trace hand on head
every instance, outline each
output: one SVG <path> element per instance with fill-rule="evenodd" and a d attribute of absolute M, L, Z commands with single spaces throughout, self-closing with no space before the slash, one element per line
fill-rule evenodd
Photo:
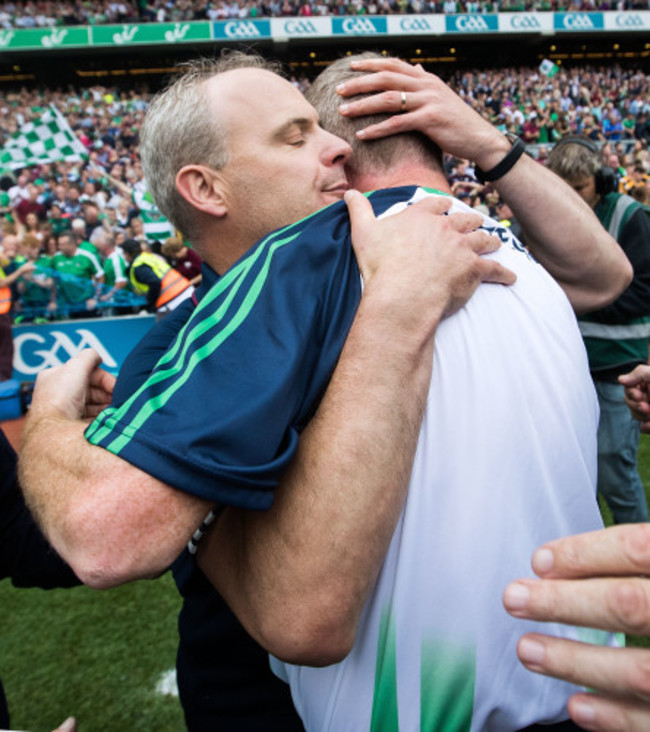
<path fill-rule="evenodd" d="M 447 153 L 476 162 L 487 171 L 503 156 L 502 148 L 507 151 L 509 144 L 500 132 L 477 113 L 437 76 L 427 72 L 419 65 L 414 66 L 395 58 L 371 58 L 350 62 L 354 70 L 372 72 L 349 80 L 338 86 L 336 92 L 344 97 L 340 111 L 345 116 L 355 117 L 380 113 L 395 113 L 391 118 L 377 124 L 370 125 L 356 134 L 362 139 L 371 140 L 406 131 L 421 131 Z M 345 97 L 377 92 L 363 99 L 347 102 Z M 497 159 L 493 161 L 483 157 L 496 150 Z"/>

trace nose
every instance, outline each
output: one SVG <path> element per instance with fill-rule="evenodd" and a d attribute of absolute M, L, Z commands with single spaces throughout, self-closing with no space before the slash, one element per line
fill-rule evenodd
<path fill-rule="evenodd" d="M 326 143 L 324 147 L 324 151 L 327 164 L 332 165 L 343 165 L 349 160 L 352 155 L 352 148 L 346 141 L 331 133 L 324 131 L 326 138 Z"/>

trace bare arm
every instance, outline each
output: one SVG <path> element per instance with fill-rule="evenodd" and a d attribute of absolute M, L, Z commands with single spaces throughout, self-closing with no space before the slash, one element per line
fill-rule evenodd
<path fill-rule="evenodd" d="M 524 154 L 507 174 L 493 184 L 510 207 L 524 230 L 527 244 L 536 257 L 564 289 L 577 313 L 581 313 L 600 308 L 614 301 L 632 279 L 632 269 L 622 250 L 603 228 L 589 207 L 563 180 Z M 500 132 L 473 110 L 438 77 L 397 59 L 371 59 L 353 62 L 353 68 L 374 73 L 348 81 L 337 91 L 344 97 L 362 93 L 379 92 L 371 97 L 344 105 L 341 112 L 352 117 L 382 112 L 400 112 L 402 90 L 407 94 L 406 111 L 361 131 L 362 139 L 371 139 L 409 130 L 419 130 L 426 134 L 447 153 L 472 160 L 484 171 L 490 170 L 504 158 L 511 144 Z"/>
<path fill-rule="evenodd" d="M 36 268 L 34 262 L 26 262 L 13 272 L 5 277 L 0 277 L 0 287 L 7 287 L 11 285 L 23 275 L 33 272 Z"/>
<path fill-rule="evenodd" d="M 554 541 L 537 550 L 533 558 L 533 568 L 541 580 L 523 579 L 509 585 L 504 594 L 505 608 L 516 617 L 558 622 L 640 635 L 650 636 L 650 530 L 647 524 L 619 526 Z M 518 652 L 520 660 L 531 671 L 563 679 L 595 691 L 577 694 L 570 699 L 568 707 L 572 718 L 586 730 L 642 732 L 650 727 L 650 651 L 646 648 L 612 648 L 580 643 L 538 634 L 528 634 L 519 639 Z"/>
<path fill-rule="evenodd" d="M 353 237 L 365 284 L 361 305 L 331 383 L 316 415 L 302 436 L 299 451 L 276 496 L 272 509 L 266 514 L 227 510 L 199 548 L 200 566 L 229 603 L 250 633 L 267 649 L 285 660 L 316 665 L 331 663 L 344 657 L 353 643 L 358 619 L 379 571 L 403 505 L 431 374 L 432 338 L 441 317 L 463 305 L 482 279 L 510 282 L 514 279 L 475 253 L 494 248 L 495 242 L 479 233 L 461 235 L 479 225 L 479 216 L 433 217 L 417 206 L 377 224 L 375 239 L 362 239 L 353 225 Z M 372 217 L 367 200 L 357 194 L 347 197 L 354 223 L 366 227 Z M 434 214 L 450 203 L 431 199 L 427 205 Z M 407 247 L 399 243 L 405 229 L 410 233 Z"/>
<path fill-rule="evenodd" d="M 20 457 L 20 477 L 27 502 L 50 542 L 83 582 L 97 588 L 103 588 L 142 577 L 153 577 L 165 570 L 182 550 L 191 535 L 210 507 L 209 503 L 168 487 L 116 456 L 87 442 L 83 435 L 87 417 L 95 416 L 110 399 L 114 378 L 98 368 L 99 358 L 94 351 L 87 350 L 60 367 L 46 370 L 39 375 L 24 433 Z"/>

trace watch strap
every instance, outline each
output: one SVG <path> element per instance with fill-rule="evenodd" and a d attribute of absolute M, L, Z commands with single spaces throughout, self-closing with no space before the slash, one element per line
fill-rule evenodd
<path fill-rule="evenodd" d="M 512 147 L 501 161 L 487 172 L 475 165 L 475 174 L 478 181 L 482 183 L 492 182 L 501 178 L 510 171 L 525 151 L 525 143 L 518 137 L 510 134 L 508 137 L 512 143 Z"/>

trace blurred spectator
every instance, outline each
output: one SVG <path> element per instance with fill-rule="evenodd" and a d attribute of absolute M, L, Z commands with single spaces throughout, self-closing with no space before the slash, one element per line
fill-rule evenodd
<path fill-rule="evenodd" d="M 129 264 L 129 278 L 133 291 L 147 298 L 147 310 L 162 316 L 173 310 L 183 301 L 192 295 L 194 289 L 188 280 L 176 270 L 171 267 L 163 257 L 143 249 L 141 243 L 132 239 L 124 242 L 122 249 L 125 258 Z"/>
<path fill-rule="evenodd" d="M 0 381 L 11 379 L 13 371 L 13 339 L 11 326 L 12 322 L 10 312 L 12 304 L 12 294 L 11 287 L 19 277 L 34 270 L 34 263 L 26 262 L 15 268 L 11 274 L 7 274 L 4 268 L 10 260 L 3 254 L 3 259 L 0 263 Z M 3 243 L 7 240 L 6 236 Z"/>
<path fill-rule="evenodd" d="M 39 195 L 39 191 L 36 185 L 32 184 L 27 184 L 27 197 L 23 197 L 15 204 L 14 209 L 16 215 L 18 219 L 22 224 L 26 224 L 26 218 L 29 213 L 34 213 L 40 219 L 45 219 L 45 206 L 37 200 Z"/>
<path fill-rule="evenodd" d="M 200 257 L 179 237 L 171 237 L 166 240 L 162 247 L 161 253 L 172 267 L 188 279 L 195 288 L 200 284 L 202 277 L 201 271 L 202 261 Z"/>
<path fill-rule="evenodd" d="M 518 238 L 523 243 L 521 226 L 515 217 L 511 209 L 506 202 L 501 199 L 499 199 L 496 204 L 496 212 L 499 223 L 510 229 L 514 236 Z"/>
<path fill-rule="evenodd" d="M 632 164 L 628 173 L 624 176 L 620 178 L 618 185 L 618 192 L 633 195 L 634 189 L 639 188 L 643 190 L 647 187 L 650 177 L 646 172 L 643 165 L 637 162 Z"/>
<path fill-rule="evenodd" d="M 102 229 L 97 229 L 93 235 L 92 242 L 97 248 L 103 260 L 104 281 L 103 293 L 99 299 L 103 302 L 107 302 L 111 304 L 110 312 L 104 314 L 121 314 L 123 308 L 128 308 L 131 312 L 131 301 L 128 295 L 130 289 L 128 277 L 128 264 L 121 249 L 116 246 L 114 234 Z"/>
<path fill-rule="evenodd" d="M 30 234 L 25 234 L 22 239 L 21 248 L 26 260 L 34 265 L 34 270 L 21 275 L 17 282 L 17 287 L 20 297 L 19 307 L 16 308 L 17 315 L 14 319 L 15 323 L 49 317 L 55 312 L 57 307 L 54 281 L 51 276 L 51 265 L 50 258 L 41 254 L 41 242 L 34 236 Z"/>
<path fill-rule="evenodd" d="M 97 270 L 89 257 L 79 252 L 76 239 L 71 232 L 64 232 L 58 236 L 57 243 L 58 250 L 51 260 L 51 265 L 54 275 L 57 294 L 58 309 L 62 314 L 72 318 L 83 317 L 89 317 L 95 313 L 97 302 L 95 298 L 96 290 L 93 281 Z"/>

